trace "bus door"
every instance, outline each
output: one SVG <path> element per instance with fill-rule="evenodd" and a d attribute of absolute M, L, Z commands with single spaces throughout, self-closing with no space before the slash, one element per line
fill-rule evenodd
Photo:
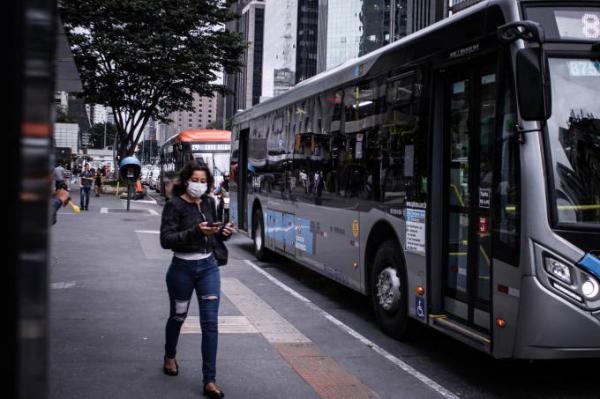
<path fill-rule="evenodd" d="M 444 130 L 444 198 L 442 252 L 442 295 L 444 312 L 452 319 L 482 332 L 489 332 L 491 325 L 491 237 L 493 149 L 496 121 L 497 80 L 495 62 L 471 63 L 469 70 L 463 66 L 459 68 L 448 68 L 443 72 Z"/>
<path fill-rule="evenodd" d="M 249 129 L 240 130 L 239 139 L 239 154 L 237 192 L 238 220 L 234 222 L 238 228 L 245 231 L 249 231 L 248 220 L 247 202 L 248 190 L 248 163 Z"/>

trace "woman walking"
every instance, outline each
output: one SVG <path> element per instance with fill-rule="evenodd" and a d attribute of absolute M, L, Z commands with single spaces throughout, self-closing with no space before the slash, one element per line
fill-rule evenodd
<path fill-rule="evenodd" d="M 218 265 L 213 252 L 214 240 L 226 240 L 234 233 L 233 224 L 222 225 L 217 222 L 215 202 L 209 194 L 214 182 L 208 167 L 191 160 L 179 173 L 178 181 L 173 185 L 173 198 L 167 202 L 163 210 L 160 237 L 162 247 L 173 251 L 174 255 L 166 276 L 166 280 L 170 303 L 170 312 L 166 327 L 166 338 L 163 370 L 166 375 L 177 376 L 180 369 L 176 360 L 176 349 L 181 327 L 186 317 L 194 289 L 199 303 L 202 337 L 202 353 L 203 393 L 210 398 L 224 398 L 224 393 L 215 385 L 218 335 L 218 313 L 220 298 L 220 275 Z"/>

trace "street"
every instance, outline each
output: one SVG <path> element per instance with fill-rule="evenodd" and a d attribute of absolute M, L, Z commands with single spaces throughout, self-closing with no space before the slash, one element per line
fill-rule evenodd
<path fill-rule="evenodd" d="M 367 298 L 292 262 L 278 257 L 267 263 L 254 260 L 250 239 L 238 234 L 229 244 L 229 264 L 221 268 L 222 287 L 217 382 L 229 398 L 599 398 L 596 380 L 599 365 L 597 360 L 551 361 L 524 362 L 495 360 L 435 331 L 424 330 L 411 342 L 399 342 L 384 335 L 376 325 Z M 178 346 L 179 377 L 172 378 L 162 374 L 164 329 L 169 307 L 164 277 L 172 254 L 159 246 L 160 204 L 151 199 L 133 202 L 130 213 L 125 212 L 125 201 L 105 195 L 91 198 L 89 211 L 76 215 L 67 207 L 59 211 L 57 224 L 52 227 L 50 277 L 49 360 L 50 398 L 197 398 L 202 394 L 200 342 L 197 302 L 194 298 Z M 71 196 L 79 197 L 74 189 Z"/>

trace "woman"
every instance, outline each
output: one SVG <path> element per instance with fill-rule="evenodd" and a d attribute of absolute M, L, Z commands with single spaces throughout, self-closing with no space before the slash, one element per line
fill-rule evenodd
<path fill-rule="evenodd" d="M 166 277 L 170 303 L 170 314 L 166 326 L 166 339 L 163 372 L 168 375 L 177 376 L 179 369 L 176 360 L 176 347 L 181 327 L 186 317 L 193 291 L 196 291 L 200 309 L 200 321 L 202 333 L 203 393 L 210 398 L 224 398 L 224 393 L 215 385 L 218 332 L 218 312 L 220 297 L 220 277 L 218 265 L 212 252 L 212 240 L 227 240 L 234 233 L 233 224 L 221 225 L 217 223 L 215 201 L 208 193 L 214 181 L 209 169 L 202 164 L 191 161 L 179 172 L 179 178 L 173 186 L 173 198 L 167 202 L 163 210 L 160 237 L 162 248 L 173 250 L 174 255 Z"/>

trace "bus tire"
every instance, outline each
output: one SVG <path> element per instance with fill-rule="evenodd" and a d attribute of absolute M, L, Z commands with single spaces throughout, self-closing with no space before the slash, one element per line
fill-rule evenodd
<path fill-rule="evenodd" d="M 254 253 L 257 259 L 261 261 L 265 261 L 268 260 L 268 250 L 265 246 L 265 239 L 264 220 L 262 210 L 259 208 L 255 210 L 253 217 L 252 235 L 253 243 L 253 247 Z"/>
<path fill-rule="evenodd" d="M 395 240 L 387 240 L 380 245 L 376 253 L 370 276 L 370 289 L 372 306 L 378 323 L 382 330 L 387 334 L 398 339 L 408 338 L 411 326 L 408 315 L 407 286 L 406 269 L 400 259 L 402 259 L 401 249 Z"/>

